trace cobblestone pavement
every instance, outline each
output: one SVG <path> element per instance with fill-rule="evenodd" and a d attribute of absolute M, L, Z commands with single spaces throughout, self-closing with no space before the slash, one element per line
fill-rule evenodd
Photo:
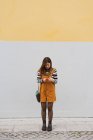
<path fill-rule="evenodd" d="M 42 140 L 46 139 L 51 140 L 93 140 L 93 131 L 59 131 L 61 132 L 57 131 L 53 131 L 49 132 L 45 131 L 37 131 L 39 132 L 33 131 L 21 131 L 17 132 L 0 132 L 0 140 L 35 140 L 33 139 L 38 140 Z"/>
<path fill-rule="evenodd" d="M 45 139 L 52 140 L 93 140 L 93 118 L 54 118 L 53 125 L 53 130 L 50 132 L 41 130 L 42 124 L 41 118 L 35 118 L 31 119 L 33 118 L 29 119 L 0 119 L 0 140 L 47 140 Z"/>

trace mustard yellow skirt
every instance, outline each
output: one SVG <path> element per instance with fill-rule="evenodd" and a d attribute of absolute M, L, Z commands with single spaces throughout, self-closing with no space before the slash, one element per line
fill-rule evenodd
<path fill-rule="evenodd" d="M 55 87 L 55 84 L 53 83 L 42 83 L 40 86 L 40 101 L 43 102 L 47 102 L 45 101 L 49 102 L 53 102 L 56 101 Z"/>

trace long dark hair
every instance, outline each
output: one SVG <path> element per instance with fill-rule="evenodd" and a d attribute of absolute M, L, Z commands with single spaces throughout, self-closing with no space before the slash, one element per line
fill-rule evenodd
<path fill-rule="evenodd" d="M 41 75 L 42 73 L 43 75 L 46 71 L 45 66 L 46 63 L 50 63 L 50 68 L 48 70 L 50 73 L 52 69 L 52 62 L 50 58 L 49 57 L 45 57 L 42 62 L 42 64 L 40 68 Z"/>

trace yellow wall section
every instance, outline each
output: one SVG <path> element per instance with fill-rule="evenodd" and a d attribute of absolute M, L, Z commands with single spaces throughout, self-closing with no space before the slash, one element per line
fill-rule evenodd
<path fill-rule="evenodd" d="M 17 40 L 28 41 L 93 41 L 93 0 L 0 0 L 0 40 L 9 40 L 13 41 Z"/>

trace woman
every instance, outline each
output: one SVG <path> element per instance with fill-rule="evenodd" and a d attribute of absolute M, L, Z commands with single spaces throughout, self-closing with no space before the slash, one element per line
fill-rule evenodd
<path fill-rule="evenodd" d="M 45 131 L 46 131 L 46 101 L 48 104 L 48 126 L 47 131 L 51 131 L 52 130 L 52 126 L 53 110 L 53 102 L 56 101 L 55 86 L 55 85 L 57 82 L 57 71 L 56 69 L 52 67 L 52 62 L 50 58 L 49 57 L 45 57 L 42 62 L 42 64 L 40 68 L 37 73 L 37 82 L 40 83 L 40 94 L 41 110 L 41 114 L 43 123 L 42 130 Z"/>

